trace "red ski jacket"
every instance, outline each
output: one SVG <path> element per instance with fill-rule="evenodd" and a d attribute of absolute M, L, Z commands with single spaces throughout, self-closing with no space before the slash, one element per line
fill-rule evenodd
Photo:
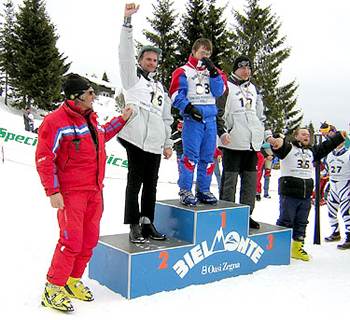
<path fill-rule="evenodd" d="M 57 110 L 46 116 L 39 129 L 38 143 L 35 156 L 37 170 L 46 193 L 49 196 L 55 193 L 73 190 L 102 190 L 106 160 L 105 143 L 113 137 L 122 129 L 126 122 L 121 116 L 113 118 L 111 121 L 101 126 L 97 122 L 97 116 L 95 112 L 89 111 L 84 116 L 82 111 L 74 105 L 73 101 L 66 100 Z M 89 119 L 90 127 L 95 133 L 95 137 L 92 136 L 88 125 L 87 117 Z"/>

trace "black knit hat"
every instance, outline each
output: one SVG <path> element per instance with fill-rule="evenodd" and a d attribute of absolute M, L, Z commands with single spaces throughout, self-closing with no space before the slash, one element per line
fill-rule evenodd
<path fill-rule="evenodd" d="M 87 90 L 91 87 L 91 84 L 84 78 L 77 74 L 70 74 L 67 78 L 63 85 L 63 89 L 66 99 L 74 100 L 75 99 L 80 96 Z"/>
<path fill-rule="evenodd" d="M 234 72 L 241 67 L 248 66 L 249 66 L 252 71 L 253 66 L 251 61 L 248 56 L 242 55 L 240 56 L 238 56 L 234 61 L 233 68 L 233 72 Z"/>

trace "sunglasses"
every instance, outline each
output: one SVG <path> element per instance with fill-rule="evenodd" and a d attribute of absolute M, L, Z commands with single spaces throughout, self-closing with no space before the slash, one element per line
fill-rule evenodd
<path fill-rule="evenodd" d="M 248 68 L 252 67 L 250 66 L 250 62 L 248 61 L 242 61 L 238 63 L 238 68 L 246 67 L 250 67 Z"/>
<path fill-rule="evenodd" d="M 207 50 L 200 50 L 199 53 L 200 54 L 204 56 L 209 57 L 211 56 L 211 51 Z"/>

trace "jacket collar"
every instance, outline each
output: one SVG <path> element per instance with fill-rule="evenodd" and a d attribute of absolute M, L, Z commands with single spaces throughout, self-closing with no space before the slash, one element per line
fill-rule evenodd
<path fill-rule="evenodd" d="M 238 86 L 248 87 L 249 86 L 251 82 L 250 83 L 250 79 L 248 80 L 243 80 L 239 78 L 236 74 L 232 73 L 231 74 L 229 78 L 229 81 L 234 84 Z"/>
<path fill-rule="evenodd" d="M 149 72 L 144 70 L 139 64 L 137 67 L 137 75 L 140 79 L 141 75 L 143 77 L 148 81 L 152 81 L 151 80 L 157 81 L 158 79 L 158 75 L 157 71 L 153 72 Z"/>
<path fill-rule="evenodd" d="M 340 147 L 335 149 L 331 152 L 336 156 L 340 156 L 344 154 L 346 152 L 347 152 L 348 149 L 345 147 L 344 142 L 342 146 L 338 146 Z"/>
<path fill-rule="evenodd" d="M 293 139 L 291 143 L 295 146 L 302 149 L 310 149 L 312 148 L 311 145 L 304 146 L 306 145 L 301 144 L 301 142 L 295 139 Z"/>
<path fill-rule="evenodd" d="M 206 67 L 200 62 L 201 61 L 197 59 L 191 54 L 188 59 L 187 65 L 188 65 L 193 68 L 197 70 L 202 71 L 206 69 Z"/>
<path fill-rule="evenodd" d="M 73 100 L 65 100 L 62 105 L 64 109 L 68 112 L 73 116 L 79 117 L 80 116 L 86 117 L 90 116 L 90 114 L 95 113 L 92 109 L 84 110 L 82 110 L 79 106 L 75 104 Z"/>

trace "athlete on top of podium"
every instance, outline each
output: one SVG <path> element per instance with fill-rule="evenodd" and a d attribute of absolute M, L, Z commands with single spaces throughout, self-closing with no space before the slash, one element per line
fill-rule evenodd
<path fill-rule="evenodd" d="M 216 137 L 217 133 L 216 120 L 217 110 L 215 98 L 221 96 L 224 92 L 226 87 L 225 83 L 226 79 L 222 71 L 218 69 L 210 59 L 213 50 L 211 41 L 209 39 L 201 38 L 195 41 L 192 47 L 192 51 L 186 64 L 176 69 L 173 73 L 170 88 L 169 90 L 174 107 L 178 109 L 183 119 L 182 139 L 183 145 L 183 154 L 180 161 L 179 168 L 179 178 L 178 183 L 180 190 L 180 202 L 185 205 L 192 206 L 196 206 L 197 202 L 209 204 L 217 204 L 217 199 L 210 191 L 210 186 L 213 172 L 215 167 L 214 158 L 214 154 L 216 147 Z M 199 190 L 193 196 L 192 189 L 194 170 L 197 165 L 197 186 Z"/>

